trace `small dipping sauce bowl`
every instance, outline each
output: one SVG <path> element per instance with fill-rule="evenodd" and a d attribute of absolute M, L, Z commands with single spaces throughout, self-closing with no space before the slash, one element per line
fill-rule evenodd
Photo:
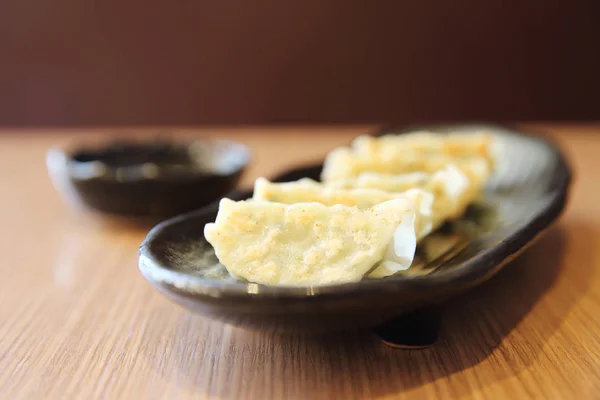
<path fill-rule="evenodd" d="M 113 215 L 131 217 L 165 218 L 199 208 L 218 200 L 234 189 L 250 159 L 250 150 L 240 143 L 218 139 L 196 139 L 183 142 L 162 139 L 115 141 L 103 144 L 74 146 L 67 150 L 63 148 L 53 148 L 48 151 L 46 159 L 48 170 L 55 187 L 69 203 L 85 206 L 96 211 Z"/>

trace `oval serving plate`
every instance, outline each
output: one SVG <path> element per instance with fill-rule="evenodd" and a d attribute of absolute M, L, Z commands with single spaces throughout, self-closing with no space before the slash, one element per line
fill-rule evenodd
<path fill-rule="evenodd" d="M 219 263 L 203 236 L 204 225 L 215 220 L 218 204 L 213 204 L 200 210 L 165 221 L 150 231 L 140 248 L 139 267 L 145 278 L 159 290 L 178 303 L 194 311 L 232 324 L 261 330 L 318 332 L 375 326 L 414 309 L 441 302 L 479 284 L 492 276 L 508 261 L 515 257 L 559 216 L 565 205 L 570 178 L 570 171 L 565 159 L 558 148 L 547 140 L 495 125 L 421 126 L 403 130 L 387 130 L 389 134 L 422 129 L 440 132 L 486 129 L 497 137 L 496 156 L 498 163 L 495 173 L 486 188 L 483 198 L 484 205 L 493 211 L 493 221 L 484 229 L 471 229 L 479 223 L 477 213 L 467 212 L 462 231 L 459 224 L 446 229 L 451 235 L 456 228 L 463 234 L 460 248 L 445 252 L 434 260 L 425 260 L 415 274 L 400 274 L 383 279 L 364 279 L 360 282 L 337 285 L 310 287 L 279 287 L 258 285 L 233 279 Z M 322 165 L 315 165 L 286 172 L 273 180 L 288 181 L 306 177 L 318 179 Z M 235 200 L 251 197 L 252 192 L 236 192 Z"/>

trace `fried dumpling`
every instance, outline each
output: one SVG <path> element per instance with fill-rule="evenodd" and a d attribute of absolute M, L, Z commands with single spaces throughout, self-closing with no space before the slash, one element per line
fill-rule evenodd
<path fill-rule="evenodd" d="M 216 221 L 205 226 L 205 238 L 212 245 L 219 260 L 233 276 L 252 282 L 267 285 L 325 285 L 359 281 L 364 275 L 377 266 L 384 265 L 390 274 L 409 267 L 412 262 L 416 248 L 416 238 L 413 225 L 415 215 L 409 202 L 403 198 L 388 201 L 366 210 L 340 205 L 328 206 L 318 203 L 298 203 L 289 205 L 258 200 L 236 202 L 224 198 L 220 203 Z"/>
<path fill-rule="evenodd" d="M 371 173 L 363 173 L 355 177 L 338 180 L 327 183 L 329 187 L 346 189 L 357 188 L 379 189 L 383 191 L 395 193 L 405 191 L 412 188 L 418 188 L 432 193 L 434 197 L 433 206 L 433 213 L 434 225 L 438 225 L 446 219 L 456 218 L 463 214 L 466 208 L 478 195 L 488 176 L 476 168 L 470 169 L 470 176 L 451 164 L 432 174 L 419 172 L 400 175 L 395 175 Z"/>
<path fill-rule="evenodd" d="M 479 135 L 469 134 L 455 135 L 460 139 L 448 143 L 440 142 L 439 146 L 433 144 L 418 146 L 419 140 L 414 139 L 413 135 L 404 135 L 379 138 L 363 137 L 354 142 L 352 148 L 337 148 L 330 152 L 326 157 L 321 178 L 325 182 L 358 176 L 366 172 L 396 175 L 414 172 L 425 172 L 432 173 L 449 165 L 453 164 L 463 171 L 472 171 L 488 176 L 493 165 L 492 158 L 491 145 L 481 146 L 475 146 L 472 151 L 467 151 L 471 142 L 479 142 Z M 454 135 L 436 135 L 441 138 Z M 439 142 L 432 139 L 435 144 Z M 421 135 L 415 135 L 418 139 Z"/>
<path fill-rule="evenodd" d="M 369 208 L 386 201 L 403 196 L 403 195 L 394 191 L 388 191 L 375 187 L 348 186 L 346 187 L 324 185 L 319 182 L 306 178 L 296 181 L 277 183 L 271 182 L 264 178 L 259 178 L 255 180 L 253 199 L 258 200 L 270 201 L 290 204 L 304 202 L 318 202 L 327 205 L 331 205 L 340 204 L 348 206 L 355 206 L 362 209 Z M 400 191 L 405 191 L 411 188 L 405 188 Z"/>
<path fill-rule="evenodd" d="M 387 192 L 375 189 L 340 189 L 332 187 L 326 187 L 318 182 L 305 178 L 297 181 L 278 183 L 273 183 L 264 178 L 259 178 L 255 180 L 253 199 L 258 200 L 270 201 L 289 204 L 293 203 L 308 202 L 318 202 L 327 205 L 331 205 L 340 204 L 350 206 L 355 206 L 362 209 L 371 207 L 396 197 Z"/>
<path fill-rule="evenodd" d="M 327 186 L 344 189 L 361 188 L 379 189 L 388 192 L 401 192 L 413 188 L 422 188 L 427 187 L 431 180 L 432 174 L 423 172 L 415 172 L 398 175 L 364 172 L 355 177 L 350 177 L 327 182 Z"/>
<path fill-rule="evenodd" d="M 326 186 L 318 182 L 305 178 L 298 181 L 279 183 L 273 183 L 264 178 L 258 178 L 255 182 L 253 200 L 259 200 L 276 202 L 288 204 L 310 202 L 316 202 L 330 206 L 338 204 L 349 206 L 355 206 L 361 209 L 367 209 L 387 201 L 400 198 L 409 201 L 416 214 L 415 221 L 416 234 L 419 239 L 430 233 L 432 228 L 432 207 L 434 199 L 431 193 L 418 189 L 410 190 L 399 193 L 391 193 L 381 190 L 370 188 L 360 188 L 344 189 Z"/>
<path fill-rule="evenodd" d="M 323 170 L 321 177 L 324 183 L 347 178 L 356 177 L 365 172 L 392 175 L 399 175 L 414 172 L 421 172 L 432 173 L 449 165 L 453 164 L 463 171 L 474 170 L 483 175 L 489 175 L 490 167 L 484 158 L 476 158 L 456 159 L 446 154 L 433 154 L 425 155 L 412 152 L 408 152 L 401 157 L 381 156 L 368 153 L 364 154 L 353 153 L 350 148 L 338 148 L 329 153 L 325 159 Z"/>
<path fill-rule="evenodd" d="M 399 156 L 407 152 L 417 152 L 427 154 L 446 154 L 455 158 L 474 157 L 479 157 L 488 158 L 491 162 L 491 148 L 493 141 L 493 135 L 484 132 L 466 133 L 455 133 L 441 134 L 423 131 L 404 134 L 389 134 L 378 137 L 368 136 L 360 136 L 353 141 L 352 146 L 352 150 L 357 153 L 373 153 L 394 155 Z"/>

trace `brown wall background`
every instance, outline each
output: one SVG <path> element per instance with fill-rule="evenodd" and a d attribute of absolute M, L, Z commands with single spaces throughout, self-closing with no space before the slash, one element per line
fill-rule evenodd
<path fill-rule="evenodd" d="M 232 0 L 228 1 L 186 0 L 0 0 L 0 125 L 185 124 L 302 123 L 479 119 L 591 119 L 600 117 L 600 1 L 501 0 L 432 0 L 362 1 L 340 0 Z"/>

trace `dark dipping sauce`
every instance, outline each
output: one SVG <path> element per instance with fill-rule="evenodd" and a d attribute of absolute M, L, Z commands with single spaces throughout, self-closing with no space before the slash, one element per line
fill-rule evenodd
<path fill-rule="evenodd" d="M 194 165 L 194 161 L 186 147 L 182 145 L 172 145 L 167 142 L 152 143 L 146 144 L 138 144 L 122 142 L 117 142 L 102 150 L 81 150 L 74 153 L 70 158 L 77 163 L 87 163 L 97 161 L 114 168 L 119 167 L 128 167 L 140 165 L 150 162 L 162 167 L 180 166 L 183 167 Z"/>
<path fill-rule="evenodd" d="M 66 160 L 68 180 L 84 204 L 99 211 L 118 215 L 144 217 L 169 217 L 199 208 L 218 200 L 235 188 L 249 159 L 249 151 L 244 145 L 222 140 L 199 140 L 187 143 L 173 143 L 164 141 L 144 142 L 115 142 L 103 148 L 91 149 L 79 149 L 66 156 Z"/>

